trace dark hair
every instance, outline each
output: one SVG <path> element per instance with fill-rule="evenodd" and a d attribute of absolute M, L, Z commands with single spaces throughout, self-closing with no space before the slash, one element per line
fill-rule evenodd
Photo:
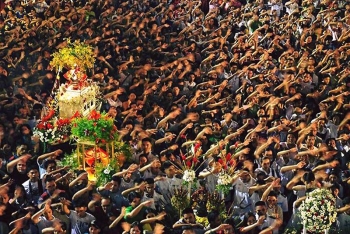
<path fill-rule="evenodd" d="M 44 169 L 48 169 L 46 168 L 50 165 L 48 164 L 55 164 L 56 167 L 57 165 L 57 164 L 55 160 L 53 159 L 48 159 L 50 160 L 46 160 L 43 165 Z"/>
<path fill-rule="evenodd" d="M 254 217 L 255 219 L 255 217 L 254 213 L 250 212 L 249 212 L 245 214 L 243 218 L 243 226 L 247 226 L 248 224 L 248 218 L 250 217 Z"/>
<path fill-rule="evenodd" d="M 136 198 L 141 198 L 141 195 L 139 193 L 135 192 L 131 192 L 131 194 L 130 192 L 128 196 L 128 200 L 130 203 Z"/>
<path fill-rule="evenodd" d="M 140 226 L 140 223 L 136 221 L 134 222 L 130 225 L 130 231 L 131 229 L 131 228 L 138 227 L 142 234 L 143 231 L 142 226 L 141 224 Z"/>
<path fill-rule="evenodd" d="M 183 216 L 185 214 L 190 214 L 190 213 L 194 214 L 194 212 L 192 208 L 188 207 L 189 208 L 185 208 L 182 212 Z"/>
<path fill-rule="evenodd" d="M 148 184 L 154 184 L 155 182 L 153 178 L 146 178 L 144 181 Z"/>
<path fill-rule="evenodd" d="M 152 145 L 152 140 L 150 138 L 146 137 L 147 138 L 142 139 L 142 142 L 150 142 Z"/>
<path fill-rule="evenodd" d="M 118 183 L 119 186 L 121 183 L 121 177 L 117 176 L 113 176 L 112 178 L 112 182 L 113 181 Z"/>
<path fill-rule="evenodd" d="M 307 183 L 309 183 L 315 180 L 315 177 L 313 172 L 311 171 L 306 173 L 303 175 L 304 182 L 305 181 Z"/>
<path fill-rule="evenodd" d="M 263 201 L 259 201 L 255 203 L 255 207 L 260 206 L 266 206 L 266 203 Z"/>
<path fill-rule="evenodd" d="M 31 170 L 35 170 L 39 171 L 39 170 L 38 166 L 34 165 L 33 166 L 32 164 L 28 166 L 27 168 L 27 172 L 28 174 Z"/>
<path fill-rule="evenodd" d="M 55 181 L 55 180 L 52 176 L 48 175 L 50 176 L 46 176 L 45 181 L 45 183 Z"/>
<path fill-rule="evenodd" d="M 74 200 L 74 208 L 84 207 L 88 207 L 88 203 L 87 205 L 86 201 L 78 199 L 76 200 Z"/>
<path fill-rule="evenodd" d="M 277 198 L 278 196 L 278 195 L 275 191 L 271 191 L 268 195 L 269 196 L 273 196 Z"/>
<path fill-rule="evenodd" d="M 207 216 L 207 218 L 209 223 L 214 222 L 217 217 L 219 217 L 220 214 L 215 210 L 211 211 Z"/>

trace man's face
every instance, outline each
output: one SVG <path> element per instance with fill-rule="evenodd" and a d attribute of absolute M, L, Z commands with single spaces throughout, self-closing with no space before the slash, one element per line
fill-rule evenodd
<path fill-rule="evenodd" d="M 170 177 L 174 176 L 175 174 L 175 166 L 171 165 L 170 167 L 165 170 L 167 176 Z"/>
<path fill-rule="evenodd" d="M 266 207 L 267 206 L 256 206 L 255 210 L 259 217 L 262 216 L 266 215 L 267 210 Z"/>
<path fill-rule="evenodd" d="M 51 172 L 55 170 L 56 170 L 56 165 L 53 163 L 52 163 L 48 165 L 46 170 L 48 171 L 46 172 Z"/>
<path fill-rule="evenodd" d="M 112 181 L 112 185 L 113 184 L 111 188 L 112 193 L 113 192 L 115 192 L 119 189 L 119 185 L 118 182 L 114 181 Z"/>
<path fill-rule="evenodd" d="M 109 199 L 103 199 L 102 198 L 101 203 L 102 211 L 103 209 L 104 213 L 108 213 L 109 209 L 110 211 L 111 203 Z"/>
<path fill-rule="evenodd" d="M 193 213 L 187 213 L 189 214 L 184 214 L 183 219 L 185 223 L 190 224 L 191 222 L 191 224 L 195 223 L 195 217 Z"/>
<path fill-rule="evenodd" d="M 265 159 L 263 160 L 261 165 L 263 169 L 268 170 L 270 167 L 270 160 L 269 159 Z"/>
<path fill-rule="evenodd" d="M 307 146 L 310 147 L 314 146 L 315 142 L 315 136 L 308 136 L 306 142 Z"/>
<path fill-rule="evenodd" d="M 250 174 L 249 173 L 245 171 L 246 172 L 243 172 L 240 176 L 240 180 L 241 178 L 242 182 L 247 183 L 250 181 Z"/>
<path fill-rule="evenodd" d="M 27 174 L 27 177 L 28 175 L 30 181 L 33 182 L 34 182 L 38 181 L 39 177 L 39 172 L 37 171 L 39 170 L 34 169 L 30 170 Z"/>
<path fill-rule="evenodd" d="M 87 207 L 75 207 L 75 211 L 76 211 L 78 216 L 81 217 L 85 217 L 86 213 Z"/>
<path fill-rule="evenodd" d="M 147 184 L 146 183 L 145 188 L 146 193 L 153 195 L 154 191 L 154 184 Z"/>
<path fill-rule="evenodd" d="M 56 185 L 55 181 L 48 181 L 50 182 L 46 182 L 46 190 L 50 192 L 48 193 L 53 193 L 56 189 Z"/>
<path fill-rule="evenodd" d="M 23 161 L 19 161 L 17 164 L 17 169 L 19 173 L 24 174 L 25 174 L 26 170 L 26 166 L 27 167 L 25 162 Z"/>

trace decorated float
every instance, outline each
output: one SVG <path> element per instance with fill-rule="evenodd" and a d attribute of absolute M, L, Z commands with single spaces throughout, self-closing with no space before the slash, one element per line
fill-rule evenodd
<path fill-rule="evenodd" d="M 99 112 L 101 100 L 99 86 L 88 78 L 87 71 L 93 67 L 95 61 L 92 47 L 79 42 L 72 42 L 68 41 L 68 46 L 53 54 L 53 59 L 50 64 L 57 72 L 57 78 L 52 92 L 53 100 L 47 107 L 49 110 L 47 115 L 43 116 L 34 131 L 34 135 L 38 136 L 43 146 L 42 152 L 46 152 L 49 145 L 55 145 L 70 141 L 70 145 L 75 145 L 75 150 L 72 154 L 66 155 L 62 160 L 62 165 L 68 165 L 74 170 L 85 170 L 88 174 L 89 181 L 96 181 L 98 185 L 103 184 L 111 180 L 112 175 L 117 172 L 124 158 L 130 156 L 130 149 L 128 145 L 118 141 L 118 133 L 113 121 L 107 114 Z M 66 71 L 63 76 L 67 80 L 63 84 L 59 84 L 61 71 Z"/>

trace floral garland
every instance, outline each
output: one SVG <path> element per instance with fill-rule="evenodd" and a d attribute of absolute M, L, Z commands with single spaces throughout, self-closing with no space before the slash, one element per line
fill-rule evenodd
<path fill-rule="evenodd" d="M 71 132 L 74 137 L 79 139 L 93 142 L 97 144 L 101 143 L 104 144 L 111 141 L 115 141 L 117 139 L 118 135 L 117 129 L 114 124 L 113 119 L 106 114 L 101 114 L 93 110 L 88 117 L 79 117 L 75 118 L 72 122 L 72 127 Z"/>
<path fill-rule="evenodd" d="M 106 166 L 102 161 L 98 162 L 95 162 L 95 175 L 97 180 L 96 181 L 97 186 L 102 186 L 111 181 L 114 174 L 119 171 L 119 168 L 117 160 L 114 156 L 109 162 Z"/>
<path fill-rule="evenodd" d="M 336 220 L 337 214 L 335 203 L 336 205 L 336 200 L 329 190 L 321 188 L 323 189 L 316 189 L 308 194 L 307 197 L 299 208 L 304 227 L 306 230 L 318 233 L 323 232 L 329 229 Z"/>
<path fill-rule="evenodd" d="M 84 71 L 84 70 L 93 68 L 94 63 L 95 59 L 93 55 L 93 48 L 89 45 L 84 44 L 78 41 L 73 42 L 73 43 L 68 40 L 68 44 L 67 47 L 61 49 L 53 54 L 53 59 L 50 64 L 53 68 L 58 69 L 58 71 L 65 67 L 70 69 L 76 67 L 78 67 Z"/>

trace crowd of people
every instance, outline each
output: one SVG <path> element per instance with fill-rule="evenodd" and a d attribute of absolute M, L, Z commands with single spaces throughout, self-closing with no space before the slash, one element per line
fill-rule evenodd
<path fill-rule="evenodd" d="M 349 110 L 350 78 L 350 0 L 205 0 L 199 1 L 177 0 L 75 0 L 8 0 L 0 13 L 0 148 L 0 233 L 70 233 L 74 234 L 121 233 L 289 233 L 300 224 L 298 208 L 309 192 L 316 188 L 329 188 L 337 200 L 338 217 L 331 230 L 335 233 L 347 233 L 350 229 L 350 166 L 349 162 L 350 138 Z M 112 117 L 122 140 L 131 146 L 133 156 L 120 163 L 120 169 L 107 184 L 99 187 L 88 181 L 87 173 L 59 166 L 59 160 L 74 147 L 70 142 L 44 151 L 33 135 L 33 129 L 47 111 L 55 89 L 56 73 L 50 65 L 52 54 L 76 40 L 92 45 L 96 61 L 88 77 L 98 83 L 103 94 L 102 109 Z M 172 204 L 172 198 L 185 188 L 183 178 L 184 165 L 191 159 L 199 184 L 190 191 L 192 203 L 177 214 Z M 218 176 L 223 170 L 232 175 L 232 186 L 227 194 L 218 193 L 224 200 L 224 210 L 207 209 L 208 199 L 217 193 Z"/>

